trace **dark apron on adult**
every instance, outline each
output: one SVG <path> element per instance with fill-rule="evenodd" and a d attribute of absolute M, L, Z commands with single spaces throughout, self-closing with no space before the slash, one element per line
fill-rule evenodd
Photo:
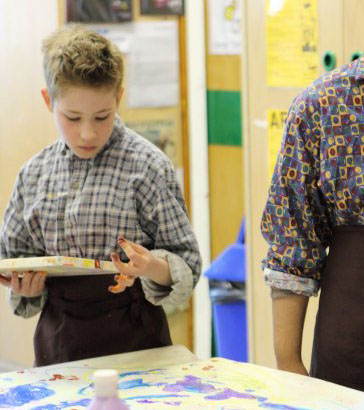
<path fill-rule="evenodd" d="M 356 389 L 364 391 L 364 226 L 346 226 L 335 228 L 330 243 L 329 253 L 325 268 L 322 276 L 319 306 L 316 322 L 310 374 L 315 377 Z"/>
<path fill-rule="evenodd" d="M 108 286 L 116 284 L 113 280 L 113 275 L 96 275 L 98 276 L 56 277 L 47 279 L 48 298 L 40 317 L 34 337 L 35 359 L 35 366 L 40 366 L 132 351 L 171 345 L 171 340 L 167 320 L 162 307 L 153 305 L 146 300 L 139 279 L 135 281 L 134 285 L 121 293 L 113 294 L 108 291 Z"/>

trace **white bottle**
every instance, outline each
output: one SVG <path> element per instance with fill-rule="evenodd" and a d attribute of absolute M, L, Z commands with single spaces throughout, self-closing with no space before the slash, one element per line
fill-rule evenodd
<path fill-rule="evenodd" d="M 105 369 L 101 370 L 96 370 L 93 375 L 94 388 L 95 396 L 88 408 L 88 410 L 129 410 L 129 408 L 125 402 L 118 397 L 118 374 L 116 370 L 110 369 Z"/>

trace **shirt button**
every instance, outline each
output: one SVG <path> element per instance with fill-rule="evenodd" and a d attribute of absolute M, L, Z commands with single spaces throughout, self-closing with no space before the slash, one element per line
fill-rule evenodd
<path fill-rule="evenodd" d="M 79 185 L 79 182 L 78 181 L 75 181 L 71 182 L 71 188 L 74 189 L 78 189 Z"/>

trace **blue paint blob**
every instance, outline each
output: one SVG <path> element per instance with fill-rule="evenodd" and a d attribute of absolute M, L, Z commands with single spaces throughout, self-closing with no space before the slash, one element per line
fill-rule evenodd
<path fill-rule="evenodd" d="M 61 410 L 72 407 L 77 406 L 81 406 L 87 408 L 91 401 L 91 399 L 81 399 L 83 400 L 75 401 L 62 401 L 61 403 L 57 404 L 45 404 L 40 406 L 34 407 L 30 410 Z"/>
<path fill-rule="evenodd" d="M 144 371 L 140 371 L 130 372 L 120 373 L 119 376 L 120 377 L 122 378 L 123 377 L 139 375 L 149 374 L 155 372 L 159 372 L 163 370 L 164 369 L 152 369 L 154 370 Z"/>
<path fill-rule="evenodd" d="M 24 384 L 10 389 L 5 393 L 0 395 L 0 408 L 19 407 L 34 401 L 40 400 L 55 394 L 53 390 L 47 388 L 40 385 L 28 384 Z"/>
<path fill-rule="evenodd" d="M 118 387 L 122 389 L 127 389 L 143 387 L 149 387 L 153 385 L 153 384 L 144 383 L 142 379 L 134 379 L 132 380 L 127 381 L 120 383 L 119 383 Z"/>

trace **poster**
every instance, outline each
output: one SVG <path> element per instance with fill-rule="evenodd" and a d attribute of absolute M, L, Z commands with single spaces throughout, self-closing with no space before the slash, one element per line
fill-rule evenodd
<path fill-rule="evenodd" d="M 266 47 L 267 85 L 270 87 L 304 87 L 310 84 L 319 74 L 318 37 L 318 21 L 317 0 L 266 0 Z"/>
<path fill-rule="evenodd" d="M 269 109 L 268 112 L 268 152 L 269 170 L 268 179 L 271 180 L 273 174 L 277 159 L 281 144 L 284 128 L 285 121 L 288 113 L 287 110 Z"/>
<path fill-rule="evenodd" d="M 241 17 L 242 13 L 241 4 L 241 0 L 209 0 L 207 5 L 208 9 L 208 31 L 209 53 L 219 55 L 240 55 L 242 51 L 242 46 Z"/>
<path fill-rule="evenodd" d="M 134 25 L 133 36 L 128 59 L 128 82 L 127 86 L 128 94 L 128 108 L 157 107 L 177 106 L 179 103 L 179 58 L 178 25 L 177 21 L 167 20 L 169 21 L 138 22 Z"/>
<path fill-rule="evenodd" d="M 140 10 L 141 14 L 164 15 L 180 15 L 184 14 L 184 0 L 140 0 Z"/>
<path fill-rule="evenodd" d="M 132 7 L 131 0 L 80 0 L 67 0 L 66 5 L 66 21 L 69 22 L 101 23 L 117 23 L 132 20 Z"/>
<path fill-rule="evenodd" d="M 176 121 L 171 118 L 161 119 L 130 121 L 126 120 L 126 126 L 144 137 L 154 144 L 166 154 L 172 161 L 175 165 L 178 164 L 176 141 L 177 127 Z"/>
<path fill-rule="evenodd" d="M 179 63 L 178 22 L 174 20 L 164 21 L 141 21 L 115 26 L 102 27 L 98 26 L 93 27 L 96 31 L 112 40 L 126 57 L 125 83 L 127 108 L 153 108 L 178 106 L 180 98 Z"/>

